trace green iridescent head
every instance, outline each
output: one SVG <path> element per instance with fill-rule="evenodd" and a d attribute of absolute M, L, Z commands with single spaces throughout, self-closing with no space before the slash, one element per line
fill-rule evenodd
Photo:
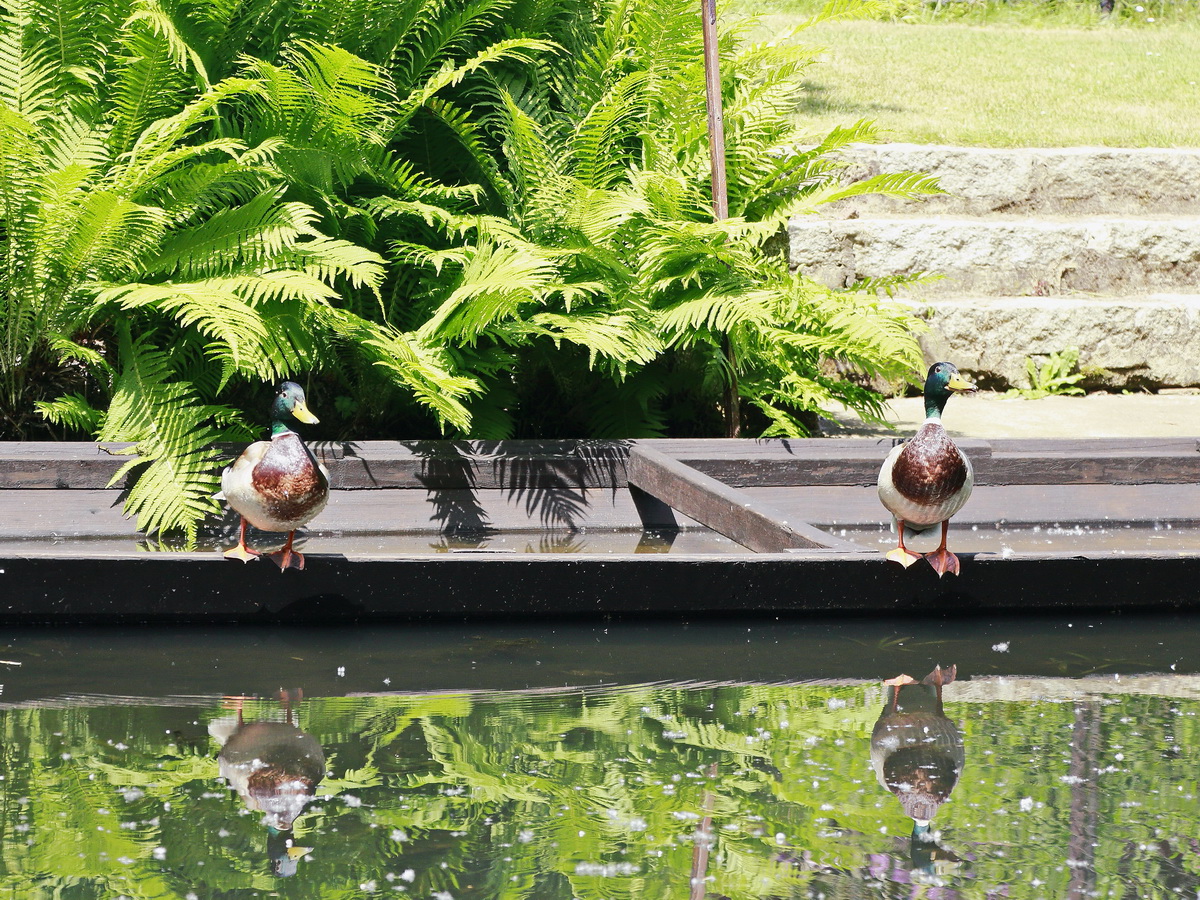
<path fill-rule="evenodd" d="M 309 411 L 304 392 L 299 384 L 285 380 L 278 385 L 271 409 L 272 427 L 273 434 L 291 430 L 289 422 L 293 418 L 307 424 L 315 424 L 319 422 L 318 418 Z"/>
<path fill-rule="evenodd" d="M 951 394 L 972 392 L 977 389 L 975 385 L 965 380 L 951 362 L 937 362 L 929 368 L 924 388 L 924 395 L 926 415 L 940 417 L 942 411 Z"/>

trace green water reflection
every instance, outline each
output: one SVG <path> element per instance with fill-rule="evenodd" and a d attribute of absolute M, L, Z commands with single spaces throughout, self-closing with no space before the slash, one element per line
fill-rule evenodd
<path fill-rule="evenodd" d="M 281 839 L 263 823 L 267 803 L 221 778 L 239 705 L 230 698 L 200 697 L 143 703 L 100 696 L 3 709 L 3 846 L 0 885 L 7 896 L 80 898 L 299 897 L 546 898 L 1195 897 L 1199 884 L 1200 679 L 1185 676 L 1071 679 L 963 678 L 943 688 L 949 759 L 959 758 L 924 836 L 872 768 L 872 733 L 882 718 L 906 711 L 878 681 L 781 685 L 664 685 L 479 693 L 435 693 L 309 698 L 292 704 L 296 739 L 320 747 L 326 772 L 313 787 L 291 785 L 295 827 Z M 243 724 L 272 720 L 286 732 L 284 705 L 274 698 L 242 702 Z"/>

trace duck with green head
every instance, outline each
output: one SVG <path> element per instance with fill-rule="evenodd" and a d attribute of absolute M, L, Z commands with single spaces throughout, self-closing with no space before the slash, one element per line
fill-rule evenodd
<path fill-rule="evenodd" d="M 941 542 L 938 548 L 925 556 L 940 577 L 947 572 L 958 574 L 960 566 L 957 557 L 945 548 L 949 519 L 959 511 L 970 496 L 973 486 L 973 471 L 970 461 L 947 434 L 941 423 L 942 412 L 951 394 L 976 391 L 976 386 L 963 379 L 954 364 L 939 361 L 930 367 L 924 387 L 925 421 L 912 439 L 893 448 L 882 465 L 878 479 L 878 492 L 882 503 L 894 516 L 898 532 L 898 546 L 886 554 L 887 558 L 907 567 L 923 557 L 904 546 L 905 527 L 918 532 L 941 523 Z"/>
<path fill-rule="evenodd" d="M 284 548 L 269 555 L 283 570 L 289 568 L 304 569 L 304 556 L 292 547 L 295 531 L 313 519 L 326 505 L 329 495 L 329 474 L 289 424 L 291 418 L 311 425 L 320 421 L 308 410 L 303 389 L 295 383 L 284 381 L 278 387 L 271 408 L 271 440 L 252 443 L 232 465 L 223 471 L 221 496 L 241 517 L 238 546 L 225 552 L 226 557 L 248 561 L 262 554 L 247 547 L 245 541 L 247 522 L 261 530 L 288 533 Z"/>

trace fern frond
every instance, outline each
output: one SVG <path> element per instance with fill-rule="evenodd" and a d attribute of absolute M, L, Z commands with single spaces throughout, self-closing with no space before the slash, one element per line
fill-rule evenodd
<path fill-rule="evenodd" d="M 0 16 L 0 103 L 34 123 L 50 115 L 55 105 L 56 93 L 57 64 L 47 47 L 34 39 L 31 30 L 33 4 L 27 0 L 9 0 L 4 11 Z"/>
<path fill-rule="evenodd" d="M 912 199 L 916 197 L 946 193 L 939 186 L 937 177 L 921 173 L 900 172 L 880 174 L 846 185 L 830 182 L 804 195 L 801 201 L 791 208 L 793 213 L 809 211 L 819 205 L 856 196 L 876 194 Z"/>
<path fill-rule="evenodd" d="M 811 27 L 825 22 L 851 19 L 874 18 L 895 7 L 895 0 L 828 0 L 819 12 L 799 26 L 801 29 Z"/>
<path fill-rule="evenodd" d="M 384 326 L 376 326 L 342 311 L 330 312 L 337 317 L 335 325 L 343 336 L 351 338 L 373 364 L 389 374 L 399 385 L 407 389 L 418 402 L 434 414 L 443 428 L 448 425 L 463 433 L 470 431 L 471 417 L 464 400 L 480 392 L 482 386 L 476 379 L 453 374 L 443 351 L 427 345 L 417 336 Z"/>
<path fill-rule="evenodd" d="M 421 86 L 400 102 L 398 122 L 404 122 L 417 110 L 445 88 L 459 84 L 465 77 L 499 61 L 515 61 L 531 63 L 535 60 L 531 54 L 553 52 L 557 47 L 548 41 L 525 38 L 512 38 L 494 43 L 476 54 L 464 63 L 456 66 L 448 60 Z"/>
<path fill-rule="evenodd" d="M 645 323 L 632 315 L 540 313 L 530 317 L 528 321 L 538 334 L 551 338 L 556 344 L 563 340 L 587 349 L 589 369 L 595 366 L 598 358 L 611 365 L 623 376 L 628 363 L 647 364 L 665 349 L 661 338 Z"/>
<path fill-rule="evenodd" d="M 161 40 L 165 46 L 168 58 L 181 70 L 193 69 L 199 77 L 201 88 L 208 88 L 211 83 L 204 60 L 198 50 L 192 46 L 178 28 L 176 22 L 157 0 L 135 0 L 135 10 L 125 23 L 127 28 L 143 21 L 151 33 Z"/>
<path fill-rule="evenodd" d="M 422 339 L 457 340 L 472 341 L 492 325 L 515 315 L 522 304 L 537 301 L 537 297 L 551 286 L 557 274 L 556 268 L 549 259 L 527 248 L 483 244 L 476 248 L 463 268 L 458 286 L 439 307 L 420 330 Z"/>
<path fill-rule="evenodd" d="M 182 530 L 190 542 L 195 540 L 200 521 L 220 510 L 213 496 L 220 482 L 217 471 L 222 455 L 210 445 L 222 438 L 222 432 L 208 424 L 215 413 L 234 418 L 234 410 L 202 404 L 191 385 L 175 379 L 169 354 L 155 347 L 147 334 L 134 340 L 124 328 L 121 337 L 122 369 L 98 440 L 135 442 L 134 457 L 119 469 L 109 484 L 117 484 L 136 472 L 136 479 L 125 500 L 126 513 L 137 517 L 137 528 L 148 533 Z"/>
<path fill-rule="evenodd" d="M 657 314 L 658 323 L 665 332 L 686 345 L 689 335 L 705 331 L 723 333 L 748 324 L 764 326 L 773 321 L 777 314 L 775 297 L 771 292 L 749 291 L 744 293 L 726 294 L 706 292 L 663 308 Z"/>
<path fill-rule="evenodd" d="M 95 408 L 82 394 L 72 393 L 58 398 L 52 401 L 36 401 L 35 406 L 41 415 L 49 421 L 88 435 L 96 433 L 104 419 L 104 411 Z"/>

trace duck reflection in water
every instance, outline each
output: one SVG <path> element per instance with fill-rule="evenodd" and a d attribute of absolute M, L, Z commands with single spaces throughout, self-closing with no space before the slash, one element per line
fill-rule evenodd
<path fill-rule="evenodd" d="M 956 724 L 943 713 L 942 688 L 955 680 L 956 665 L 945 669 L 938 666 L 919 683 L 905 674 L 885 681 L 888 691 L 884 708 L 874 726 L 871 738 L 871 761 L 879 782 L 898 798 L 905 812 L 914 822 L 910 845 L 912 868 L 933 875 L 935 861 L 958 861 L 956 856 L 938 845 L 930 831 L 930 823 L 940 806 L 948 799 L 960 776 L 965 760 L 962 733 Z"/>
<path fill-rule="evenodd" d="M 294 822 L 314 796 L 316 788 L 325 775 L 325 758 L 318 740 L 295 725 L 293 702 L 302 699 L 302 692 L 280 691 L 285 721 L 269 720 L 244 722 L 242 707 L 245 697 L 228 698 L 234 705 L 236 715 L 214 720 L 209 726 L 209 732 L 221 746 L 218 761 L 220 775 L 236 790 L 248 810 L 264 813 L 263 822 L 268 830 L 267 848 L 273 874 L 281 877 L 295 874 L 299 860 L 312 849 L 294 846 L 292 830 Z"/>

